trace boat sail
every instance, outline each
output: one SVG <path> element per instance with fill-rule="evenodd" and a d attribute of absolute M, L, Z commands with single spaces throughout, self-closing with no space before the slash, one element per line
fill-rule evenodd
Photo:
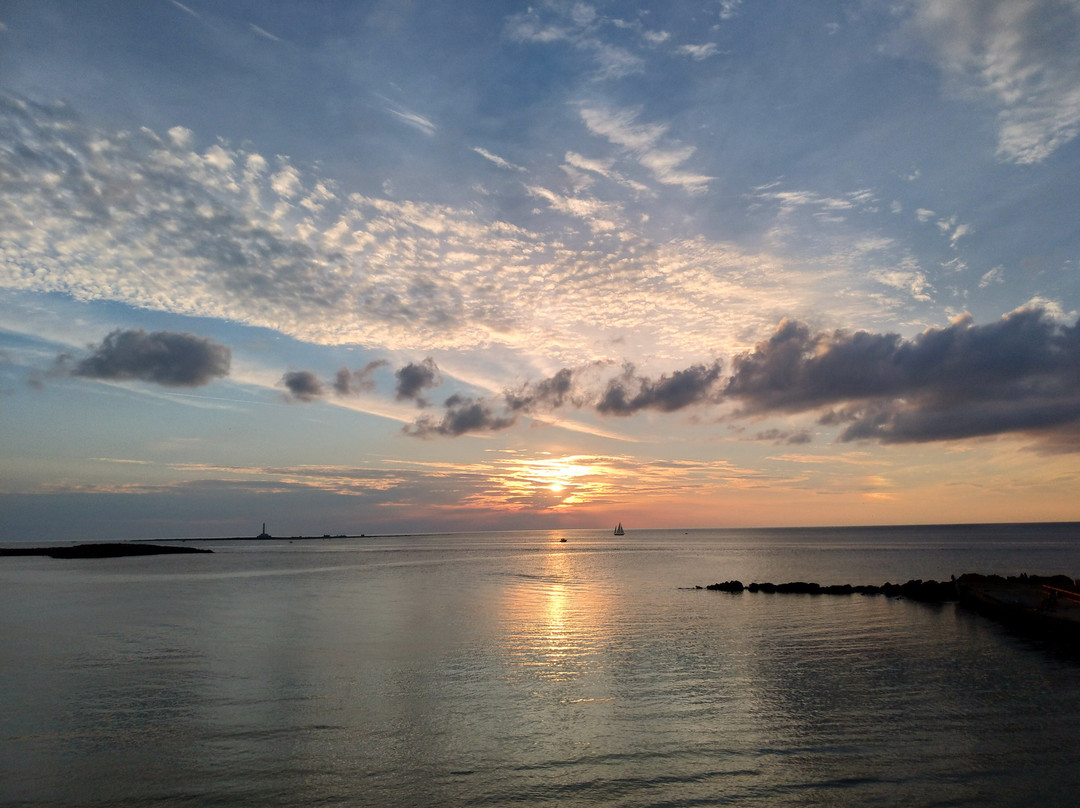
<path fill-rule="evenodd" d="M 614 531 L 613 535 L 620 536 L 625 535 L 625 532 L 621 522 L 620 521 Z"/>

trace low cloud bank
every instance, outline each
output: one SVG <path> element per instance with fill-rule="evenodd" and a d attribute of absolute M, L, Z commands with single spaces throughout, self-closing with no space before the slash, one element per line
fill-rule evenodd
<path fill-rule="evenodd" d="M 598 392 L 596 388 L 596 372 L 605 364 L 595 363 L 579 368 L 562 368 L 550 377 L 505 390 L 501 395 L 483 400 L 454 395 L 444 401 L 445 414 L 441 418 L 425 415 L 406 427 L 405 433 L 416 437 L 455 436 L 471 433 L 499 431 L 515 425 L 520 414 L 539 415 L 569 406 L 579 410 L 591 410 L 603 416 L 630 416 L 644 410 L 675 412 L 692 406 L 720 402 L 722 395 L 722 364 L 716 363 L 695 365 L 655 379 L 638 374 L 634 365 L 627 363 L 617 376 L 606 379 Z"/>
<path fill-rule="evenodd" d="M 497 431 L 515 425 L 520 414 L 536 415 L 569 407 L 606 416 L 626 417 L 646 410 L 672 413 L 693 407 L 732 403 L 735 416 L 755 417 L 818 411 L 818 424 L 839 428 L 839 441 L 870 440 L 887 443 L 944 441 L 1013 433 L 1038 433 L 1057 451 L 1080 451 L 1080 323 L 1063 323 L 1042 306 L 1029 306 L 1010 313 L 994 323 L 976 326 L 966 314 L 945 328 L 932 328 L 909 340 L 897 334 L 837 331 L 812 332 L 805 323 L 784 319 L 770 339 L 733 358 L 731 374 L 724 377 L 721 362 L 698 364 L 654 378 L 640 375 L 629 363 L 618 374 L 595 385 L 596 366 L 562 369 L 551 376 L 483 400 L 453 396 L 445 401 L 443 417 L 424 415 L 404 430 L 417 437 L 448 436 Z M 774 429 L 756 433 L 759 439 L 797 444 L 811 441 L 810 433 L 802 429 L 781 433 Z"/>
<path fill-rule="evenodd" d="M 626 417 L 648 410 L 664 413 L 728 404 L 727 416 L 751 418 L 813 412 L 819 425 L 836 428 L 839 442 L 869 440 L 885 443 L 933 442 L 1018 433 L 1039 436 L 1048 449 L 1065 452 L 1080 451 L 1080 319 L 1069 325 L 1043 306 L 1033 305 L 1013 311 L 992 324 L 977 325 L 965 314 L 944 328 L 931 328 L 909 340 L 897 334 L 839 330 L 814 332 L 803 322 L 784 319 L 771 337 L 733 359 L 727 376 L 720 361 L 694 364 L 656 377 L 641 375 L 631 363 L 612 374 L 605 362 L 561 369 L 550 376 L 483 398 L 456 393 L 443 400 L 440 413 L 425 413 L 403 429 L 406 434 L 420 438 L 449 437 L 504 430 L 517 424 L 522 416 L 541 416 L 567 407 L 605 417 Z M 89 379 L 142 381 L 173 387 L 196 387 L 229 375 L 231 356 L 229 347 L 188 332 L 114 330 L 82 357 L 59 356 L 57 371 Z M 390 363 L 377 359 L 356 370 L 341 368 L 330 381 L 309 370 L 290 370 L 280 378 L 290 400 L 302 402 L 374 391 L 374 372 Z M 442 374 L 431 357 L 404 365 L 394 372 L 396 398 L 429 409 L 424 393 L 442 383 Z M 800 429 L 757 431 L 755 439 L 793 444 L 810 442 L 810 432 Z"/>
<path fill-rule="evenodd" d="M 826 409 L 819 423 L 842 426 L 840 441 L 870 439 L 888 443 L 948 440 L 1017 432 L 1051 430 L 1080 423 L 1080 324 L 1064 325 L 1041 307 L 1028 307 L 1011 312 L 996 323 L 978 326 L 966 314 L 945 328 L 933 328 L 908 341 L 898 335 L 835 331 L 812 334 L 803 322 L 783 321 L 771 338 L 758 344 L 752 352 L 737 357 L 724 395 L 740 402 L 742 415 Z"/>

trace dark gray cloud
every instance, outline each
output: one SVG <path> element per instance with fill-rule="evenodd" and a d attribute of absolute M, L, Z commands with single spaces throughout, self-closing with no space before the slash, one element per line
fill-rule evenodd
<path fill-rule="evenodd" d="M 632 365 L 627 365 L 620 376 L 611 379 L 596 406 L 597 412 L 607 415 L 628 416 L 644 409 L 653 409 L 665 412 L 672 412 L 692 405 L 704 403 L 715 403 L 720 400 L 722 367 L 718 361 L 708 365 L 700 364 L 662 376 L 656 380 L 636 375 Z"/>
<path fill-rule="evenodd" d="M 812 334 L 805 324 L 784 320 L 772 338 L 757 345 L 754 351 L 736 358 L 725 393 L 741 401 L 746 414 L 831 408 L 821 417 L 822 424 L 843 426 L 840 440 L 876 439 L 885 442 L 936 441 L 1016 432 L 1052 430 L 1080 423 L 1080 322 L 1071 326 L 1060 323 L 1039 307 L 1016 310 L 997 322 L 979 327 L 965 316 L 946 328 L 930 329 L 910 341 L 898 335 L 835 331 Z"/>
<path fill-rule="evenodd" d="M 512 427 L 519 416 L 571 406 L 605 415 L 628 416 L 647 409 L 666 412 L 727 400 L 740 402 L 739 415 L 818 411 L 820 424 L 839 428 L 840 441 L 921 442 L 960 439 L 1008 433 L 1040 433 L 1050 451 L 1080 450 L 1080 324 L 1063 324 L 1042 308 L 1032 307 L 1016 310 L 995 323 L 976 326 L 968 315 L 943 328 L 930 329 L 910 340 L 895 334 L 838 331 L 812 332 L 804 322 L 783 320 L 772 337 L 734 359 L 732 375 L 724 378 L 721 363 L 698 364 L 654 378 L 639 375 L 631 364 L 590 393 L 579 369 L 564 368 L 551 377 L 504 392 L 501 399 L 485 400 L 454 396 L 446 400 L 443 417 L 424 416 L 405 430 L 416 437 L 452 436 Z M 810 431 L 773 429 L 755 434 L 755 438 L 794 446 L 814 440 Z M 432 364 L 402 368 L 413 372 L 417 382 L 428 382 L 435 369 Z"/>
<path fill-rule="evenodd" d="M 602 415 L 629 415 L 645 408 L 671 412 L 696 404 L 718 401 L 721 364 L 697 365 L 662 376 L 656 380 L 636 375 L 633 366 L 627 365 L 619 376 L 608 381 L 602 395 L 588 390 L 589 384 L 580 378 L 605 363 L 595 363 L 578 369 L 563 368 L 550 377 L 534 382 L 528 382 L 515 389 L 504 391 L 501 398 L 490 400 L 453 395 L 444 402 L 446 411 L 441 419 L 425 415 L 404 429 L 407 434 L 419 437 L 447 436 L 454 437 L 467 433 L 497 431 L 514 425 L 521 413 L 533 414 L 555 410 L 565 406 L 593 410 Z"/>
<path fill-rule="evenodd" d="M 394 373 L 397 381 L 395 394 L 398 400 L 415 400 L 419 406 L 427 406 L 427 401 L 420 395 L 423 391 L 439 384 L 441 379 L 436 363 L 429 357 L 418 363 L 409 363 Z"/>
<path fill-rule="evenodd" d="M 229 348 L 210 339 L 183 332 L 160 331 L 148 333 L 141 329 L 118 330 L 107 335 L 99 345 L 89 345 L 90 354 L 74 363 L 70 371 L 73 375 L 86 378 L 116 380 L 140 380 L 173 387 L 194 387 L 204 385 L 215 379 L 229 375 L 231 352 Z"/>
<path fill-rule="evenodd" d="M 389 364 L 386 360 L 373 360 L 360 369 L 353 370 L 343 367 L 338 370 L 332 383 L 333 391 L 342 396 L 374 391 L 375 386 L 374 380 L 370 378 L 375 370 Z"/>
<path fill-rule="evenodd" d="M 564 367 L 551 377 L 537 382 L 529 382 L 514 391 L 507 390 L 504 395 L 507 405 L 511 410 L 518 411 L 550 410 L 562 407 L 574 391 L 574 370 Z"/>
<path fill-rule="evenodd" d="M 487 402 L 455 394 L 443 402 L 447 412 L 438 420 L 430 416 L 425 416 L 404 428 L 405 433 L 412 436 L 425 438 L 436 436 L 456 437 L 467 433 L 499 431 L 515 424 L 518 417 L 511 413 L 499 413 Z"/>
<path fill-rule="evenodd" d="M 315 400 L 324 396 L 326 392 L 326 387 L 314 372 L 306 370 L 287 371 L 282 377 L 281 382 L 288 390 L 288 397 L 299 401 L 308 402 Z"/>

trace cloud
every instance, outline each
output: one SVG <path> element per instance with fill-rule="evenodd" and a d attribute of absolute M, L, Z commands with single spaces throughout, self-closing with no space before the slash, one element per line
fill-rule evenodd
<path fill-rule="evenodd" d="M 791 445 L 800 445 L 810 443 L 814 440 L 811 433 L 805 430 L 784 430 L 773 428 L 755 433 L 753 439 L 759 441 L 766 441 L 778 444 Z"/>
<path fill-rule="evenodd" d="M 438 368 L 433 359 L 429 357 L 418 363 L 410 363 L 394 373 L 397 380 L 395 394 L 398 400 L 412 399 L 416 401 L 419 406 L 426 406 L 427 402 L 420 395 L 423 391 L 439 384 L 441 380 Z"/>
<path fill-rule="evenodd" d="M 706 43 L 697 45 L 689 44 L 683 45 L 675 49 L 677 53 L 688 56 L 696 61 L 702 61 L 719 53 L 718 46 L 714 43 Z"/>
<path fill-rule="evenodd" d="M 118 330 L 108 334 L 99 345 L 89 345 L 90 355 L 78 360 L 69 371 L 73 375 L 85 378 L 108 380 L 139 380 L 171 387 L 198 387 L 229 374 L 231 353 L 229 348 L 210 339 L 183 332 L 160 331 L 148 333 L 141 329 Z"/>
<path fill-rule="evenodd" d="M 1063 145 L 1074 139 L 1080 129 L 1080 4 L 1072 0 L 984 0 L 975 4 L 945 0 L 911 0 L 909 25 L 917 38 L 931 47 L 929 57 L 962 92 L 989 100 L 997 109 L 999 158 L 1024 165 L 1041 162 Z"/>
<path fill-rule="evenodd" d="M 467 433 L 492 432 L 508 428 L 516 423 L 516 416 L 496 413 L 490 404 L 484 401 L 455 394 L 444 402 L 446 412 L 440 421 L 426 415 L 404 429 L 406 434 L 416 437 L 426 438 L 434 436 L 456 437 Z"/>
<path fill-rule="evenodd" d="M 539 186 L 525 186 L 530 194 L 545 201 L 554 210 L 581 220 L 594 232 L 614 231 L 619 225 L 614 219 L 622 217 L 616 205 L 589 198 L 562 196 Z"/>
<path fill-rule="evenodd" d="M 594 412 L 601 415 L 628 416 L 643 410 L 673 412 L 697 405 L 719 402 L 722 390 L 720 364 L 697 365 L 654 379 L 637 374 L 633 365 L 626 365 L 616 377 L 597 380 L 596 372 L 609 363 L 596 362 L 579 368 L 564 368 L 549 377 L 503 391 L 502 395 L 486 399 L 477 399 L 460 395 L 451 396 L 444 403 L 446 412 L 440 420 L 426 414 L 404 429 L 407 434 L 419 437 L 447 436 L 454 437 L 468 433 L 498 431 L 515 425 L 520 414 L 543 415 L 567 407 Z"/>
<path fill-rule="evenodd" d="M 574 370 L 565 367 L 551 377 L 537 382 L 526 383 L 516 390 L 504 393 L 507 404 L 511 410 L 530 412 L 540 410 L 546 411 L 560 408 L 572 395 L 574 388 Z"/>
<path fill-rule="evenodd" d="M 424 116 L 391 103 L 385 110 L 405 124 L 430 137 L 434 136 L 437 130 L 436 125 Z"/>
<path fill-rule="evenodd" d="M 287 371 L 282 377 L 281 382 L 288 390 L 288 394 L 290 398 L 305 402 L 313 401 L 325 395 L 326 389 L 314 372 L 305 370 Z"/>
<path fill-rule="evenodd" d="M 978 285 L 980 289 L 986 288 L 993 284 L 1002 284 L 1005 282 L 1004 275 L 1004 267 L 999 265 L 989 270 L 981 276 Z"/>
<path fill-rule="evenodd" d="M 628 416 L 644 409 L 653 409 L 665 412 L 673 412 L 695 404 L 719 402 L 721 395 L 720 383 L 722 367 L 718 361 L 708 365 L 700 364 L 662 376 L 654 380 L 636 375 L 632 365 L 626 365 L 623 374 L 610 380 L 596 407 L 598 412 L 605 415 Z"/>
<path fill-rule="evenodd" d="M 177 0 L 169 0 L 172 4 L 186 13 L 193 17 L 199 18 L 201 16 L 189 7 L 182 3 Z"/>
<path fill-rule="evenodd" d="M 295 370 L 286 372 L 280 381 L 288 390 L 289 400 L 309 402 L 325 397 L 332 390 L 337 396 L 351 396 L 372 392 L 375 388 L 375 383 L 371 376 L 376 370 L 389 364 L 386 360 L 374 360 L 369 362 L 362 368 L 351 370 L 347 367 L 341 367 L 330 381 L 323 381 L 315 372 L 308 370 Z M 425 366 L 409 365 L 399 371 L 399 389 L 401 385 L 401 373 L 405 376 L 410 384 L 419 384 L 418 376 L 425 371 Z M 408 396 L 403 396 L 399 394 L 398 398 L 414 397 L 418 389 Z"/>
<path fill-rule="evenodd" d="M 813 259 L 756 251 L 701 236 L 652 239 L 622 205 L 580 192 L 565 195 L 532 186 L 543 205 L 534 229 L 508 220 L 483 200 L 447 205 L 339 192 L 333 184 L 288 162 L 220 141 L 202 148 L 195 133 L 177 126 L 160 136 L 152 131 L 120 132 L 88 126 L 64 105 L 41 105 L 0 94 L 0 245 L 0 288 L 67 295 L 82 301 L 110 300 L 130 306 L 263 327 L 315 344 L 358 344 L 385 351 L 485 351 L 500 347 L 571 367 L 608 354 L 612 340 L 633 330 L 647 350 L 683 364 L 728 352 L 785 315 L 798 316 L 829 306 L 850 323 L 895 311 L 896 299 L 871 281 L 862 254 L 853 255 L 850 237 Z M 643 189 L 615 172 L 612 158 L 558 150 L 573 170 Z M 620 142 L 665 152 L 664 128 L 632 121 L 617 134 Z"/>
<path fill-rule="evenodd" d="M 360 369 L 351 370 L 346 367 L 339 369 L 335 375 L 332 386 L 336 393 L 342 396 L 374 391 L 375 383 L 370 377 L 376 369 L 390 364 L 385 360 L 373 360 Z"/>
<path fill-rule="evenodd" d="M 1019 432 L 1045 432 L 1080 425 L 1080 323 L 1070 326 L 1054 319 L 1044 307 L 1031 306 L 1014 311 L 995 323 L 977 326 L 965 315 L 946 328 L 931 328 L 909 341 L 897 335 L 839 331 L 811 333 L 806 324 L 786 319 L 771 338 L 734 360 L 734 371 L 725 388 L 725 395 L 741 401 L 743 414 L 761 414 L 774 411 L 796 412 L 828 408 L 820 423 L 842 427 L 839 440 L 873 439 L 888 443 L 937 441 Z"/>
<path fill-rule="evenodd" d="M 730 19 L 736 16 L 739 7 L 742 3 L 742 0 L 720 0 L 720 15 L 721 19 Z"/>
<path fill-rule="evenodd" d="M 877 201 L 872 192 L 865 188 L 845 193 L 840 196 L 824 196 L 808 190 L 780 190 L 778 181 L 752 189 L 754 199 L 773 202 L 778 205 L 778 214 L 786 217 L 799 210 L 808 210 L 818 221 L 843 221 L 847 211 L 872 209 Z"/>
<path fill-rule="evenodd" d="M 473 147 L 473 151 L 501 168 L 522 172 L 528 171 L 524 167 L 514 164 L 507 160 L 480 147 Z"/>
<path fill-rule="evenodd" d="M 580 113 L 583 121 L 592 133 L 603 137 L 634 155 L 638 163 L 650 171 L 655 179 L 662 184 L 680 186 L 690 193 L 703 193 L 713 177 L 681 171 L 678 167 L 689 159 L 695 150 L 693 146 L 660 146 L 668 130 L 667 124 L 639 123 L 637 111 L 582 107 Z"/>
<path fill-rule="evenodd" d="M 600 381 L 599 385 L 595 384 L 596 372 L 609 363 L 597 362 L 577 369 L 563 368 L 550 377 L 503 392 L 505 402 L 509 411 L 532 413 L 552 411 L 569 405 L 579 409 L 589 408 L 603 415 L 627 416 L 646 409 L 669 413 L 700 404 L 717 403 L 721 398 L 722 365 L 718 362 L 695 365 L 653 378 L 638 374 L 632 364 L 625 364 L 618 375 Z"/>
<path fill-rule="evenodd" d="M 253 23 L 249 22 L 248 24 L 251 30 L 260 36 L 275 42 L 282 42 L 281 38 L 267 31 L 261 27 Z"/>
<path fill-rule="evenodd" d="M 597 67 L 596 79 L 616 79 L 644 71 L 645 64 L 643 59 L 624 47 L 614 45 L 602 38 L 601 29 L 606 26 L 623 27 L 620 21 L 599 16 L 594 7 L 584 3 L 576 3 L 559 7 L 552 4 L 531 8 L 526 12 L 509 17 L 506 30 L 511 40 L 541 44 L 549 44 L 553 42 L 568 42 L 577 50 L 591 56 Z"/>

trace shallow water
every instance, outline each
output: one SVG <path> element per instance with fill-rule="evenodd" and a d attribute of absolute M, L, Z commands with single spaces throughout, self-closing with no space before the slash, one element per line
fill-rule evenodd
<path fill-rule="evenodd" d="M 0 802 L 6 805 L 607 805 L 630 806 L 753 805 L 1073 805 L 1080 786 L 1080 666 L 961 609 L 880 598 L 716 593 L 685 588 L 721 580 L 879 583 L 974 572 L 1080 574 L 1078 526 L 1000 526 L 996 527 L 748 531 L 631 531 L 620 539 L 590 530 L 298 542 L 214 543 L 215 554 L 96 560 L 9 558 L 0 563 Z"/>

